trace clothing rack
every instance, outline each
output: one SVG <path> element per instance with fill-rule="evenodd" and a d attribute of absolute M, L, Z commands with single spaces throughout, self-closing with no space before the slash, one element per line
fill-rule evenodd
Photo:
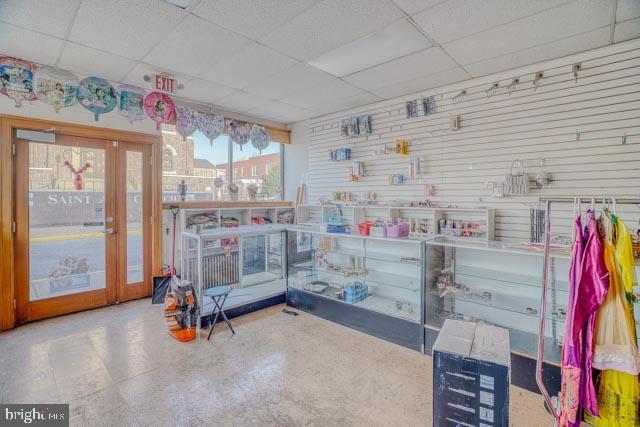
<path fill-rule="evenodd" d="M 544 354 L 545 324 L 546 316 L 546 306 L 548 286 L 548 279 L 550 259 L 550 219 L 551 207 L 553 203 L 581 203 L 613 205 L 615 210 L 615 205 L 620 204 L 627 204 L 640 205 L 640 198 L 594 197 L 588 197 L 579 196 L 575 197 L 540 197 L 539 202 L 544 205 L 545 217 L 544 251 L 543 268 L 543 277 L 539 315 L 540 313 L 536 367 L 536 382 L 545 400 L 548 407 L 555 419 L 559 419 L 559 414 L 547 389 L 543 382 L 542 377 Z"/>

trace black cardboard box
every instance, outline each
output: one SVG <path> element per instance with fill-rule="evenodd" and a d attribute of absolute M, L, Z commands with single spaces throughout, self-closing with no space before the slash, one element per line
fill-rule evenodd
<path fill-rule="evenodd" d="M 487 427 L 508 427 L 509 399 L 510 358 L 509 334 L 507 330 L 490 325 L 449 319 L 444 324 L 433 347 L 433 393 L 434 399 L 433 422 L 434 426 Z"/>

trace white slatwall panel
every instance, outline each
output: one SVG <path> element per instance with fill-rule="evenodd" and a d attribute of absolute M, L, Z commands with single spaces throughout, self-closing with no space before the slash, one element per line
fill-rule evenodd
<path fill-rule="evenodd" d="M 323 196 L 330 197 L 331 191 L 351 191 L 359 194 L 376 190 L 379 199 L 424 199 L 424 183 L 434 183 L 437 190 L 436 202 L 455 203 L 465 207 L 487 206 L 496 208 L 496 239 L 512 241 L 529 240 L 529 207 L 541 196 L 640 196 L 640 39 L 496 76 L 468 81 L 464 83 L 427 91 L 309 120 L 309 201 L 314 202 Z M 528 161 L 530 174 L 540 171 L 534 160 L 545 159 L 545 171 L 552 173 L 553 181 L 548 189 L 534 190 L 527 196 L 510 196 L 503 199 L 491 198 L 485 182 L 503 180 L 515 158 Z M 422 178 L 399 186 L 388 186 L 388 175 L 396 170 L 408 175 L 408 160 L 399 155 L 374 155 L 380 144 L 393 142 L 399 138 L 410 139 L 410 154 L 422 155 Z M 371 114 L 373 133 L 367 137 L 345 138 L 340 135 L 340 119 L 361 114 Z M 328 160 L 328 150 L 350 146 L 354 160 L 364 161 L 366 176 L 356 183 L 348 181 L 349 162 L 332 162 Z M 560 210 L 553 216 L 554 232 L 569 233 L 572 206 L 554 206 Z M 619 215 L 636 229 L 640 210 L 634 206 L 618 206 Z M 437 113 L 423 117 L 421 99 L 435 94 Z M 406 119 L 405 102 L 412 99 L 418 99 L 420 114 L 415 118 Z M 462 129 L 449 131 L 450 116 L 461 115 Z M 571 73 L 571 64 L 581 61 L 583 69 L 576 84 Z M 501 87 L 495 95 L 487 97 L 485 90 L 499 78 Z M 534 72 L 544 70 L 544 78 L 536 91 L 533 86 Z M 521 78 L 518 87 L 509 94 L 506 86 L 515 77 Z M 464 88 L 468 94 L 458 104 L 451 99 Z M 626 144 L 622 145 L 622 137 L 626 134 Z"/>

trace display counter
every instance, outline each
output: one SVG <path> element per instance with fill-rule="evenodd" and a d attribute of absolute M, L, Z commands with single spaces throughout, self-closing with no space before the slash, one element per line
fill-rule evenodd
<path fill-rule="evenodd" d="M 327 233 L 318 227 L 288 226 L 288 287 L 287 300 L 289 305 L 402 345 L 419 350 L 423 347 L 421 334 L 423 289 L 422 278 L 422 242 L 418 240 L 368 237 L 348 234 Z"/>
<path fill-rule="evenodd" d="M 208 318 L 214 307 L 210 299 L 203 296 L 204 290 L 213 286 L 230 285 L 232 290 L 225 305 L 225 311 L 230 318 L 285 301 L 286 282 L 285 271 L 285 229 L 283 225 L 273 224 L 204 230 L 198 233 L 183 230 L 181 253 L 181 277 L 193 283 L 198 293 L 198 299 L 201 303 L 201 315 Z"/>

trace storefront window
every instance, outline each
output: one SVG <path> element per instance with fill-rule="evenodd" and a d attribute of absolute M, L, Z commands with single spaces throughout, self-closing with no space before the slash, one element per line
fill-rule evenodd
<path fill-rule="evenodd" d="M 185 201 L 229 200 L 229 183 L 233 181 L 238 187 L 238 200 L 252 200 L 250 189 L 255 189 L 255 200 L 276 200 L 281 198 L 281 144 L 273 142 L 261 152 L 248 143 L 240 149 L 239 145 L 231 143 L 227 135 L 222 135 L 211 142 L 199 131 L 184 140 L 180 135 L 175 132 L 175 127 L 164 125 L 162 131 L 164 145 L 162 154 L 163 174 L 163 201 L 181 201 L 180 188 L 184 180 L 186 188 Z M 229 155 L 231 149 L 231 160 Z"/>
<path fill-rule="evenodd" d="M 234 175 L 234 182 L 239 186 L 239 200 L 251 200 L 251 189 L 257 190 L 256 196 L 256 200 L 276 200 L 281 199 L 281 184 L 282 186 L 280 160 L 281 162 L 281 144 L 273 142 L 271 142 L 268 147 L 261 152 L 254 147 L 250 142 L 241 147 L 236 144 L 232 144 L 233 163 L 234 169 L 238 169 L 244 173 Z"/>

